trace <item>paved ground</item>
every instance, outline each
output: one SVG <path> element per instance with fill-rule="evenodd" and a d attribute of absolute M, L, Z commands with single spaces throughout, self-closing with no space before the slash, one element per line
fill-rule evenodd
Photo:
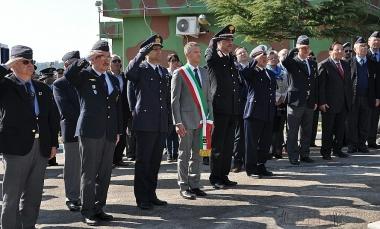
<path fill-rule="evenodd" d="M 116 218 L 115 222 L 103 224 L 100 228 L 256 228 L 332 228 L 366 228 L 369 222 L 380 220 L 380 152 L 374 151 L 370 154 L 358 154 L 346 159 L 336 159 L 330 162 L 323 162 L 315 150 L 312 157 L 317 160 L 315 164 L 296 167 L 290 166 L 286 159 L 270 161 L 267 166 L 278 175 L 271 179 L 254 179 L 246 177 L 245 173 L 231 174 L 231 179 L 240 182 L 236 188 L 216 191 L 212 189 L 207 181 L 209 170 L 207 166 L 203 166 L 202 183 L 208 194 L 207 198 L 199 198 L 193 201 L 187 201 L 180 198 L 176 182 L 176 165 L 163 162 L 159 179 L 158 197 L 169 202 L 168 207 L 158 207 L 148 212 L 139 210 L 135 206 L 135 200 L 133 194 L 133 177 L 134 171 L 132 167 L 118 168 L 113 171 L 112 179 L 108 197 L 108 203 L 106 211 L 113 214 Z M 80 214 L 67 211 L 64 202 L 64 189 L 62 177 L 62 166 L 57 167 L 49 167 L 47 171 L 42 204 L 38 224 L 39 228 L 89 228 L 82 223 Z M 59 155 L 58 162 L 63 164 L 63 155 Z M 1 167 L 0 174 L 4 173 Z"/>

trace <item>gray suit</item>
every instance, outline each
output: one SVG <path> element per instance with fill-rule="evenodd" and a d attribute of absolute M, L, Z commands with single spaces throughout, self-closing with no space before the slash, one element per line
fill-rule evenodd
<path fill-rule="evenodd" d="M 200 178 L 200 170 L 199 168 L 201 160 L 199 153 L 200 148 L 199 139 L 199 135 L 202 131 L 199 127 L 202 118 L 198 111 L 192 96 L 188 87 L 182 76 L 178 71 L 175 71 L 171 83 L 171 100 L 173 120 L 174 125 L 182 123 L 185 127 L 187 132 L 185 136 L 180 138 L 179 144 L 178 167 L 178 181 L 181 191 L 189 189 L 199 188 Z M 212 94 L 214 86 L 212 86 L 210 78 L 206 69 L 199 67 L 202 89 L 207 101 L 207 105 L 209 110 L 209 119 L 213 120 L 212 98 Z"/>

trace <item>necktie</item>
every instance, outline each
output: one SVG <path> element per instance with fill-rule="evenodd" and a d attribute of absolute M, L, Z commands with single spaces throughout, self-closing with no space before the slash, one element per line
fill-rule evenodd
<path fill-rule="evenodd" d="M 360 65 L 363 65 L 364 63 L 364 59 L 360 59 Z"/>
<path fill-rule="evenodd" d="M 160 67 L 156 66 L 155 71 L 158 75 L 159 76 L 161 77 L 160 70 L 159 72 L 159 68 Z"/>
<path fill-rule="evenodd" d="M 380 52 L 376 52 L 375 55 L 376 61 L 379 62 L 380 62 Z"/>
<path fill-rule="evenodd" d="M 308 76 L 310 76 L 309 67 L 308 69 L 307 61 L 305 60 L 303 60 L 304 65 L 305 69 L 308 74 Z"/>
<path fill-rule="evenodd" d="M 105 74 L 101 74 L 100 76 L 101 82 L 103 85 L 104 89 L 108 96 L 109 91 L 108 93 L 108 86 L 105 78 Z"/>
<path fill-rule="evenodd" d="M 198 69 L 196 67 L 194 70 L 194 74 L 197 82 L 200 88 L 202 87 L 200 78 L 198 73 Z"/>
<path fill-rule="evenodd" d="M 336 64 L 339 71 L 340 76 L 343 80 L 344 78 L 344 71 L 342 67 L 340 62 L 337 62 Z"/>
<path fill-rule="evenodd" d="M 35 113 L 35 108 L 34 103 L 35 97 L 35 93 L 32 91 L 31 84 L 30 82 L 26 82 L 25 84 L 26 88 L 29 98 L 29 102 L 31 110 L 33 113 L 34 115 Z"/>

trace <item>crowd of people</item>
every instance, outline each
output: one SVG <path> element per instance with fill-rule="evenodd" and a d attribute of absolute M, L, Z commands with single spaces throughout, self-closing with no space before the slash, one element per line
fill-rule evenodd
<path fill-rule="evenodd" d="M 233 43 L 235 26 L 229 25 L 215 34 L 203 55 L 200 44 L 189 41 L 184 47 L 185 64 L 181 62 L 177 54 L 167 56 L 168 68 L 161 66 L 162 58 L 163 38 L 157 33 L 141 43 L 139 51 L 123 72 L 122 57 L 111 54 L 108 42 L 101 40 L 95 43 L 86 59 L 81 57 L 79 51 L 71 51 L 63 55 L 64 69 L 49 68 L 41 71 L 45 78 L 35 79 L 33 51 L 30 47 L 19 45 L 12 47 L 9 61 L 0 66 L 0 152 L 3 156 L 4 167 L 1 224 L 3 229 L 26 228 L 35 228 L 41 201 L 45 173 L 47 164 L 56 165 L 55 159 L 60 135 L 64 146 L 64 183 L 67 207 L 71 211 L 80 211 L 86 225 L 96 225 L 101 221 L 113 221 L 113 216 L 104 212 L 113 168 L 119 166 L 131 166 L 131 161 L 135 161 L 134 190 L 137 206 L 143 210 L 150 210 L 157 206 L 166 206 L 167 202 L 158 198 L 156 191 L 160 166 L 164 151 L 169 163 L 177 163 L 179 195 L 185 199 L 191 200 L 208 195 L 200 186 L 202 163 L 210 165 L 209 181 L 213 188 L 220 189 L 236 186 L 237 182 L 229 180 L 229 172 L 245 171 L 248 177 L 263 178 L 276 175 L 265 167 L 267 160 L 274 158 L 281 159 L 287 153 L 290 165 L 315 162 L 310 156 L 310 147 L 314 146 L 320 112 L 322 116 L 322 141 L 320 153 L 323 160 L 333 160 L 332 155 L 341 158 L 349 157 L 353 153 L 369 153 L 368 148 L 379 148 L 376 142 L 380 100 L 380 32 L 374 31 L 367 40 L 359 36 L 353 44 L 334 41 L 329 48 L 329 57 L 318 63 L 311 49 L 309 39 L 306 35 L 299 36 L 294 49 L 273 50 L 265 45 L 258 45 L 250 53 L 243 47 L 235 47 Z M 199 66 L 205 56 L 206 66 Z M 344 145 L 348 146 L 347 152 L 341 151 Z M 123 160 L 125 151 L 128 161 Z"/>

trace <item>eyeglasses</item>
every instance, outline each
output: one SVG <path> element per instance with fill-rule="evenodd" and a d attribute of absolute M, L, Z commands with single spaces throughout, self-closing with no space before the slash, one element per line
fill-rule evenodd
<path fill-rule="evenodd" d="M 35 64 L 35 61 L 33 60 L 22 60 L 22 63 L 25 65 L 31 64 Z"/>
<path fill-rule="evenodd" d="M 111 63 L 121 63 L 121 60 L 117 59 L 115 59 L 111 61 L 113 62 Z"/>
<path fill-rule="evenodd" d="M 345 53 L 352 53 L 354 51 L 350 50 L 345 50 Z"/>

